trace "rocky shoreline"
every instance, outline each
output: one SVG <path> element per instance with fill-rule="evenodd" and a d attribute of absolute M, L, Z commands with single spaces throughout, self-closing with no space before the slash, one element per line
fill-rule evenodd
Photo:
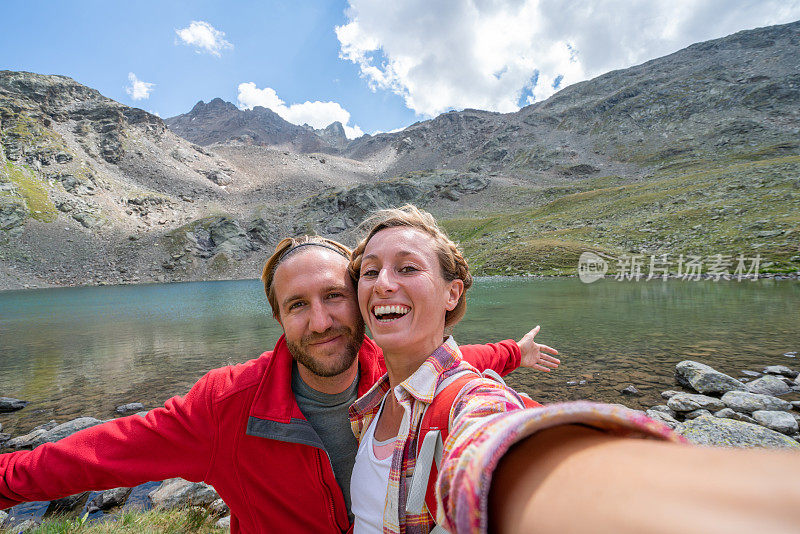
<path fill-rule="evenodd" d="M 665 424 L 696 445 L 741 448 L 759 447 L 800 450 L 800 401 L 786 401 L 782 396 L 800 391 L 800 372 L 783 365 L 768 366 L 759 371 L 743 370 L 740 380 L 722 373 L 700 362 L 685 360 L 675 366 L 675 382 L 679 389 L 663 390 L 664 404 L 653 406 L 645 412 L 649 417 Z M 216 527 L 227 528 L 230 522 L 229 510 L 212 486 L 176 478 L 163 481 L 147 494 L 146 505 L 161 509 L 199 507 L 218 518 Z M 135 488 L 116 488 L 101 492 L 86 492 L 50 502 L 44 515 L 65 514 L 81 517 L 85 514 L 113 513 L 125 506 Z M 93 417 L 81 417 L 59 424 L 55 420 L 38 426 L 25 434 L 14 437 L 3 433 L 0 424 L 0 452 L 32 449 L 44 443 L 57 441 L 78 431 L 105 422 Z M 8 512 L 0 512 L 0 528 L 20 532 L 38 526 L 40 519 L 25 515 L 17 518 L 14 507 Z M 148 413 L 142 403 L 133 402 L 116 407 L 114 411 L 117 416 L 144 416 Z M 27 401 L 0 396 L 0 414 L 24 410 Z M 639 392 L 633 385 L 621 392 L 635 397 Z"/>

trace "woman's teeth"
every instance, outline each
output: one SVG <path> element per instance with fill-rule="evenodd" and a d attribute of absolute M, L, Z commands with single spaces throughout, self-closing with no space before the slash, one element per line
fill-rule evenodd
<path fill-rule="evenodd" d="M 393 305 L 389 306 L 377 306 L 373 309 L 373 313 L 379 322 L 389 322 L 405 315 L 410 311 L 410 307 L 399 305 Z"/>

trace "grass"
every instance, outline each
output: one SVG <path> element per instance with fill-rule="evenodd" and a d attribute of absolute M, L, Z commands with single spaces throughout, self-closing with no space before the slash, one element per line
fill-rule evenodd
<path fill-rule="evenodd" d="M 502 213 L 491 213 L 441 221 L 442 225 L 455 240 L 459 241 L 476 274 L 508 274 L 529 273 L 544 274 L 575 273 L 580 253 L 587 250 L 615 255 L 646 254 L 668 254 L 676 260 L 680 254 L 708 257 L 715 254 L 761 256 L 763 272 L 797 272 L 800 267 L 800 156 L 786 154 L 793 146 L 783 145 L 753 148 L 752 156 L 722 158 L 712 161 L 694 160 L 691 165 L 659 166 L 647 180 L 625 184 L 615 177 L 590 178 L 577 185 L 579 191 L 557 188 L 539 189 L 540 202 L 528 208 Z M 685 159 L 684 153 L 666 159 Z"/>
<path fill-rule="evenodd" d="M 33 534 L 104 534 L 111 533 L 166 534 L 193 533 L 227 533 L 227 529 L 214 528 L 217 518 L 204 509 L 197 507 L 177 510 L 161 510 L 153 509 L 146 511 L 126 510 L 110 516 L 102 521 L 90 520 L 82 518 L 55 517 L 46 519 L 38 526 L 25 532 Z M 2 530 L 3 534 L 11 534 L 12 530 Z"/>
<path fill-rule="evenodd" d="M 55 221 L 58 215 L 58 211 L 53 203 L 48 196 L 47 189 L 31 170 L 24 166 L 17 166 L 8 161 L 6 163 L 6 174 L 10 180 L 16 187 L 18 192 L 25 201 L 30 212 L 30 216 L 35 219 L 44 222 L 51 222 Z"/>

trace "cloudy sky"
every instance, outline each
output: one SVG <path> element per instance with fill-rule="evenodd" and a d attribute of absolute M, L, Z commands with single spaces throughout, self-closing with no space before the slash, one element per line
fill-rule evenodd
<path fill-rule="evenodd" d="M 4 0 L 0 52 L 0 69 L 67 75 L 117 101 L 168 117 L 187 112 L 199 101 L 219 97 L 244 109 L 259 105 L 272 109 L 290 122 L 321 128 L 336 120 L 344 124 L 348 136 L 396 130 L 452 109 L 475 108 L 506 112 L 543 100 L 567 85 L 677 51 L 695 42 L 721 37 L 740 30 L 800 20 L 800 0 L 428 0 L 268 1 L 141 0 L 134 2 Z"/>

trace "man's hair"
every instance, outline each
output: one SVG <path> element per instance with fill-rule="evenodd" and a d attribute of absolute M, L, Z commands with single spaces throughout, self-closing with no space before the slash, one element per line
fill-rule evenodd
<path fill-rule="evenodd" d="M 275 296 L 275 292 L 272 285 L 276 269 L 285 258 L 293 254 L 299 249 L 311 247 L 320 247 L 329 249 L 343 256 L 344 258 L 349 260 L 351 256 L 351 249 L 340 243 L 320 236 L 312 235 L 306 235 L 296 238 L 286 238 L 280 241 L 276 247 L 274 252 L 267 260 L 263 269 L 261 279 L 264 284 L 265 292 L 272 310 L 273 315 L 276 319 L 280 317 L 278 304 Z"/>
<path fill-rule="evenodd" d="M 406 204 L 400 208 L 377 211 L 362 223 L 362 227 L 371 227 L 369 232 L 353 251 L 348 269 L 350 275 L 356 283 L 358 282 L 363 254 L 370 239 L 380 231 L 384 229 L 396 227 L 406 227 L 418 230 L 432 237 L 443 278 L 448 281 L 459 279 L 463 281 L 464 289 L 455 308 L 445 313 L 445 328 L 449 330 L 459 322 L 466 312 L 466 291 L 472 286 L 472 279 L 467 263 L 458 247 L 439 226 L 431 214 L 410 204 Z"/>

